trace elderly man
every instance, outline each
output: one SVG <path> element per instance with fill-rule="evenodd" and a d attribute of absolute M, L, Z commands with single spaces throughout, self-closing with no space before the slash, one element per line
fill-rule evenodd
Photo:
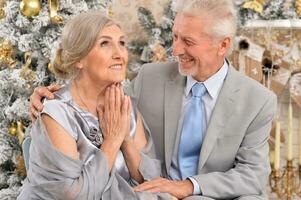
<path fill-rule="evenodd" d="M 173 29 L 173 54 L 178 58 L 178 62 L 145 64 L 132 84 L 132 94 L 137 100 L 138 107 L 148 125 L 153 137 L 157 156 L 162 162 L 162 177 L 142 184 L 136 187 L 135 191 L 167 192 L 181 199 L 266 199 L 265 188 L 270 170 L 268 158 L 268 143 L 269 133 L 276 110 L 276 98 L 274 94 L 256 82 L 234 70 L 225 57 L 230 53 L 233 39 L 236 31 L 236 14 L 232 0 L 196 0 L 192 1 L 178 0 L 174 6 L 176 13 Z M 57 88 L 41 88 L 32 95 L 32 110 L 39 106 L 41 96 L 47 96 Z"/>

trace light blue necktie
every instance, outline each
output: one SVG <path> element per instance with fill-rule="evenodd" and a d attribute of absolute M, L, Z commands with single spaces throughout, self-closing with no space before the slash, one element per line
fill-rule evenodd
<path fill-rule="evenodd" d="M 204 113 L 202 97 L 205 93 L 206 89 L 203 83 L 196 83 L 192 88 L 192 96 L 191 101 L 187 104 L 187 108 L 185 114 L 182 127 L 181 137 L 179 145 L 178 159 L 179 163 L 179 170 L 183 180 L 189 177 L 197 174 L 200 150 L 202 145 L 203 132 L 202 134 L 203 127 L 203 123 Z"/>

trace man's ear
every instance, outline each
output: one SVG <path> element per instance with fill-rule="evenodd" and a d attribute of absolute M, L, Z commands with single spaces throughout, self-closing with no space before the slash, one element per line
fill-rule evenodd
<path fill-rule="evenodd" d="M 223 56 L 226 55 L 227 52 L 230 47 L 231 42 L 231 38 L 227 37 L 223 39 L 222 39 L 220 43 L 219 42 L 218 53 L 219 56 Z"/>

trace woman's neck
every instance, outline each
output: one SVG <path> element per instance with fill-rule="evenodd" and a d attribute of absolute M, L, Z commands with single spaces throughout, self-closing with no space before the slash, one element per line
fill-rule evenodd
<path fill-rule="evenodd" d="M 104 96 L 104 92 L 108 84 L 95 83 L 90 80 L 83 80 L 83 78 L 75 78 L 72 82 L 71 89 L 71 93 L 73 98 L 77 105 L 78 105 L 83 109 L 87 111 L 96 116 L 97 116 L 97 111 L 96 109 L 98 104 L 103 104 Z"/>

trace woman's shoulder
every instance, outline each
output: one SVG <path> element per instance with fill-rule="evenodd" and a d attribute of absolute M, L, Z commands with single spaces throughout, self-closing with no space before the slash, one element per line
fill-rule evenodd
<path fill-rule="evenodd" d="M 56 121 L 60 126 L 64 127 L 69 134 L 76 139 L 77 139 L 76 128 L 77 122 L 74 116 L 72 109 L 69 105 L 69 99 L 61 95 L 65 93 L 59 92 L 55 94 L 55 99 L 48 100 L 44 100 L 43 105 L 44 106 L 42 111 L 41 114 L 46 114 Z M 60 94 L 60 96 L 58 95 L 56 94 Z"/>

